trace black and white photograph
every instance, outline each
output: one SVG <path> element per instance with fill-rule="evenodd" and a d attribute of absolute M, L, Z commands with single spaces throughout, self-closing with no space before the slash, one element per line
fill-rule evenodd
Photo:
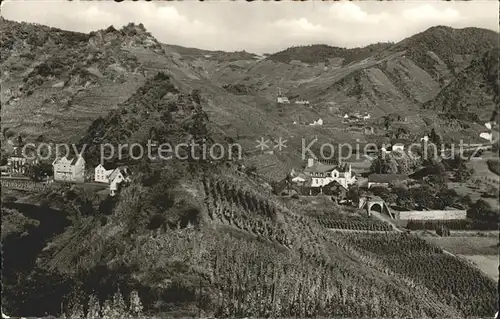
<path fill-rule="evenodd" d="M 472 1 L 263 1 L 118 1 L 13 0 L 0 2 L 1 194 L 1 319 L 326 318 L 499 319 L 500 183 L 500 3 L 494 0 Z"/>

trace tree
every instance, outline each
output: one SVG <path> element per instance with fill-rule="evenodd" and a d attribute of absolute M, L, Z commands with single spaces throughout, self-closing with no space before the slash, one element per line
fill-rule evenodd
<path fill-rule="evenodd" d="M 437 134 L 434 128 L 432 128 L 429 138 L 430 141 L 436 145 L 440 145 L 441 143 L 441 139 L 440 135 Z"/>
<path fill-rule="evenodd" d="M 478 199 L 467 212 L 468 216 L 468 217 L 481 220 L 491 221 L 498 222 L 499 213 L 496 210 L 492 209 L 491 205 L 489 203 L 482 199 Z"/>
<path fill-rule="evenodd" d="M 408 189 L 403 187 L 398 187 L 393 189 L 393 192 L 396 197 L 395 201 L 397 206 L 410 210 L 414 208 L 415 204 L 412 195 Z"/>
<path fill-rule="evenodd" d="M 114 318 L 124 318 L 124 319 L 128 317 L 127 314 L 128 313 L 126 305 L 120 290 L 118 290 L 113 296 L 112 303 L 112 307 L 114 311 L 117 316 Z"/>
<path fill-rule="evenodd" d="M 389 205 L 395 202 L 397 198 L 396 193 L 393 192 L 385 187 L 374 187 L 369 190 L 376 196 L 378 196 L 384 200 Z"/>
<path fill-rule="evenodd" d="M 434 189 L 430 186 L 425 184 L 420 187 L 412 188 L 410 191 L 410 193 L 417 206 L 421 208 L 434 209 L 438 206 L 439 206 L 436 199 Z"/>
<path fill-rule="evenodd" d="M 458 199 L 458 195 L 456 191 L 453 189 L 445 189 L 447 190 L 442 190 L 437 193 L 437 197 L 441 200 L 443 205 L 446 207 L 452 206 Z"/>
<path fill-rule="evenodd" d="M 380 153 L 377 158 L 375 158 L 372 162 L 371 167 L 371 171 L 372 171 L 379 174 L 395 174 L 398 172 L 398 168 L 396 160 L 389 154 L 384 154 Z"/>
<path fill-rule="evenodd" d="M 475 172 L 473 168 L 468 169 L 464 166 L 456 170 L 455 175 L 456 180 L 459 182 L 464 182 L 468 180 L 474 173 Z"/>
<path fill-rule="evenodd" d="M 392 117 L 389 115 L 385 115 L 383 118 L 384 124 L 383 124 L 386 130 L 390 130 L 389 129 L 393 121 Z"/>
<path fill-rule="evenodd" d="M 94 294 L 92 294 L 89 299 L 87 314 L 86 319 L 100 319 L 100 306 L 99 301 Z"/>
<path fill-rule="evenodd" d="M 130 311 L 135 318 L 139 318 L 142 317 L 143 311 L 143 306 L 138 293 L 135 289 L 134 291 L 131 292 L 130 297 Z"/>
<path fill-rule="evenodd" d="M 350 185 L 347 194 L 347 199 L 352 201 L 354 203 L 358 203 L 360 195 L 358 186 L 356 185 Z"/>

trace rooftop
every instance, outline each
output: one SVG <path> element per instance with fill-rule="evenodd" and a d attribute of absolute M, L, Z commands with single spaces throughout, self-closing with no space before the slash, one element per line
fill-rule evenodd
<path fill-rule="evenodd" d="M 313 166 L 305 168 L 304 172 L 324 173 L 331 171 L 336 168 L 337 168 L 337 165 L 325 164 L 324 164 L 320 162 L 315 162 Z"/>

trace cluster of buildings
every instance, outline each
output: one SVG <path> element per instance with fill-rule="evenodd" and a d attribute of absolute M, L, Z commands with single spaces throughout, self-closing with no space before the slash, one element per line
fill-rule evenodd
<path fill-rule="evenodd" d="M 277 103 L 284 104 L 290 104 L 290 102 L 288 98 L 284 95 L 282 93 L 280 88 L 278 88 Z"/>
<path fill-rule="evenodd" d="M 86 162 L 82 156 L 77 156 L 70 158 L 65 156 L 63 157 L 57 158 L 53 161 L 54 181 L 64 182 L 81 183 L 86 182 Z M 94 168 L 94 182 L 99 183 L 107 184 L 109 189 L 109 193 L 111 196 L 115 196 L 119 190 L 121 185 L 130 182 L 130 178 L 131 174 L 127 166 L 121 166 L 113 168 L 100 164 Z"/>
<path fill-rule="evenodd" d="M 29 154 L 23 154 L 23 149 L 24 145 L 21 139 L 17 140 L 18 141 L 9 140 L 6 142 L 9 153 L 6 165 L 1 167 L 2 176 L 9 176 L 13 177 L 22 176 L 26 176 L 28 173 L 30 168 L 38 163 L 38 160 L 30 157 L 32 156 L 25 156 Z"/>
<path fill-rule="evenodd" d="M 320 117 L 320 119 L 313 121 L 313 123 L 308 124 L 311 126 L 319 126 L 323 125 L 323 121 Z"/>
<path fill-rule="evenodd" d="M 362 114 L 358 112 L 356 112 L 351 114 L 345 113 L 344 117 L 343 115 L 344 122 L 351 123 L 355 123 L 360 121 L 363 120 L 365 121 L 370 119 L 371 117 L 371 115 L 370 114 L 366 112 Z"/>
<path fill-rule="evenodd" d="M 351 165 L 345 164 L 341 165 L 309 158 L 305 167 L 302 171 L 298 173 L 293 170 L 291 174 L 291 182 L 306 193 L 318 192 L 322 193 L 325 187 L 339 187 L 346 191 L 349 187 L 351 185 L 356 183 L 356 177 L 351 169 Z"/>

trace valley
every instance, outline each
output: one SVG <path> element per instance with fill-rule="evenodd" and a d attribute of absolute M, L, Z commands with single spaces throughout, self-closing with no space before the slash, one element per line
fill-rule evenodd
<path fill-rule="evenodd" d="M 247 52 L 210 51 L 159 42 L 142 24 L 131 23 L 119 29 L 112 26 L 85 34 L 0 18 L 2 157 L 2 254 L 4 258 L 2 311 L 10 316 L 70 316 L 74 318 L 232 318 L 236 317 L 449 318 L 489 317 L 498 310 L 498 276 L 494 269 L 498 256 L 498 174 L 492 163 L 498 162 L 498 139 L 486 141 L 479 133 L 499 130 L 495 110 L 499 107 L 498 54 L 498 33 L 487 29 L 436 26 L 398 42 L 347 49 L 323 45 L 305 45 L 262 56 Z M 103 162 L 102 145 L 136 144 L 141 149 L 152 140 L 156 148 L 166 144 L 187 145 L 193 141 L 207 146 L 236 144 L 243 150 L 241 158 L 225 159 L 203 158 L 185 148 L 167 161 L 129 154 Z M 63 143 L 86 147 L 85 152 L 28 163 L 17 153 L 26 144 Z M 422 154 L 433 146 L 448 150 L 461 142 L 484 146 L 479 158 L 446 156 L 445 151 L 428 158 Z M 31 181 L 36 189 L 17 187 L 12 179 Z M 330 158 L 323 153 L 326 143 L 336 153 Z M 304 154 L 304 146 L 315 140 L 310 154 Z M 376 151 L 362 151 L 367 144 L 377 147 Z M 259 140 L 270 142 L 259 149 Z"/>

